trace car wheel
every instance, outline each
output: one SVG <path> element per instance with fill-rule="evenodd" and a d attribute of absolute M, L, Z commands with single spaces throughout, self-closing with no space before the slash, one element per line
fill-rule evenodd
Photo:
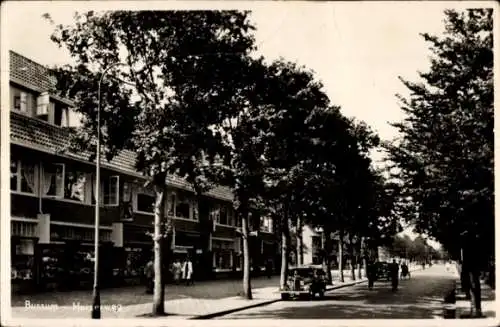
<path fill-rule="evenodd" d="M 290 297 L 289 294 L 288 294 L 285 293 L 281 294 L 281 299 L 287 301 L 285 300 L 289 300 Z"/>

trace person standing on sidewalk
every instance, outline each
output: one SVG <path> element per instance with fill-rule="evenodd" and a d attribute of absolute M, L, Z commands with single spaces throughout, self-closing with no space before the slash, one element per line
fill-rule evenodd
<path fill-rule="evenodd" d="M 372 261 L 370 261 L 367 265 L 367 270 L 368 286 L 369 290 L 372 290 L 374 285 L 374 282 L 376 278 L 377 273 L 376 268 L 376 262 Z"/>
<path fill-rule="evenodd" d="M 175 284 L 178 285 L 180 281 L 182 273 L 182 267 L 180 262 L 179 259 L 175 259 L 175 260 L 172 266 L 172 273 Z"/>
<path fill-rule="evenodd" d="M 268 279 L 270 279 L 272 276 L 272 272 L 273 264 L 271 259 L 269 258 L 266 263 L 266 271 Z"/>
<path fill-rule="evenodd" d="M 391 277 L 392 289 L 393 292 L 397 290 L 398 286 L 399 278 L 399 266 L 395 259 L 393 259 L 393 261 L 389 268 Z"/>
<path fill-rule="evenodd" d="M 192 263 L 189 257 L 187 257 L 183 264 L 182 269 L 182 273 L 184 281 L 185 279 L 186 285 L 192 285 L 193 283 L 192 277 L 193 273 L 193 268 Z"/>
<path fill-rule="evenodd" d="M 154 282 L 154 265 L 153 260 L 149 260 L 144 269 L 144 273 L 146 282 L 146 293 L 149 294 L 153 294 Z"/>

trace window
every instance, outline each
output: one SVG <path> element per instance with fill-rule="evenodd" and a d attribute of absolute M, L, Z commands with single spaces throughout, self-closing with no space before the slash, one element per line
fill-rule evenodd
<path fill-rule="evenodd" d="M 133 205 L 134 211 L 144 213 L 154 213 L 155 194 L 152 190 L 142 187 L 138 185 L 134 185 L 132 195 L 133 193 Z"/>
<path fill-rule="evenodd" d="M 42 194 L 47 196 L 54 197 L 64 197 L 64 177 L 65 165 L 57 163 L 55 164 L 44 164 L 43 169 L 43 185 Z"/>
<path fill-rule="evenodd" d="M 12 88 L 13 100 L 13 109 L 24 113 L 28 113 L 31 109 L 31 105 L 30 100 L 33 100 L 32 99 L 31 95 L 24 91 L 14 88 Z"/>
<path fill-rule="evenodd" d="M 67 199 L 77 201 L 84 203 L 86 202 L 86 188 L 88 184 L 88 174 L 78 171 L 71 169 L 65 169 L 65 181 L 64 198 Z"/>
<path fill-rule="evenodd" d="M 218 223 L 219 221 L 220 209 L 219 205 L 213 205 L 210 210 L 209 216 L 211 221 L 214 222 Z"/>
<path fill-rule="evenodd" d="M 188 219 L 192 219 L 191 216 L 191 203 L 187 197 L 182 195 L 181 195 L 177 197 L 177 201 L 175 205 L 175 217 Z"/>
<path fill-rule="evenodd" d="M 137 193 L 137 198 L 136 211 L 142 212 L 153 213 L 154 211 L 154 205 L 155 197 L 151 195 L 142 193 Z"/>
<path fill-rule="evenodd" d="M 119 176 L 102 176 L 101 174 L 100 181 L 100 201 L 99 201 L 101 205 L 117 206 L 119 203 Z M 91 198 L 91 204 L 95 206 L 95 185 L 96 187 L 95 178 L 95 174 L 90 174 L 92 180 L 90 188 Z"/>
<path fill-rule="evenodd" d="M 175 217 L 175 211 L 176 195 L 177 194 L 173 193 L 169 196 L 168 201 L 168 215 L 171 216 Z"/>
<path fill-rule="evenodd" d="M 235 226 L 234 211 L 232 208 L 227 205 L 224 205 L 214 204 L 211 211 L 211 219 L 215 221 L 216 221 L 217 224 L 222 225 Z"/>
<path fill-rule="evenodd" d="M 58 126 L 62 126 L 65 127 L 69 125 L 68 108 L 63 105 L 59 103 L 55 103 L 52 108 L 53 108 L 54 112 L 54 121 L 53 123 Z"/>
<path fill-rule="evenodd" d="M 23 193 L 34 194 L 38 193 L 37 191 L 38 181 L 38 172 L 35 164 L 23 162 L 19 160 L 15 159 L 11 161 L 11 183 L 10 187 L 12 191 L 22 192 Z"/>
<path fill-rule="evenodd" d="M 104 200 L 104 204 L 107 205 L 118 205 L 119 203 L 119 176 L 110 176 L 110 177 L 106 179 L 105 178 L 103 182 Z"/>
<path fill-rule="evenodd" d="M 219 219 L 218 223 L 222 225 L 229 225 L 228 216 L 228 211 L 226 207 L 227 206 L 221 206 L 220 209 Z"/>
<path fill-rule="evenodd" d="M 213 254 L 213 264 L 216 269 L 232 269 L 233 265 L 233 260 L 234 242 L 232 241 L 213 240 L 212 246 Z"/>
<path fill-rule="evenodd" d="M 267 216 L 268 217 L 261 217 L 261 221 L 260 230 L 265 232 L 272 233 L 273 231 L 273 222 L 272 218 Z"/>
<path fill-rule="evenodd" d="M 11 160 L 10 171 L 11 169 L 10 186 L 11 184 L 10 188 L 12 191 L 16 191 L 18 190 L 19 170 L 19 162 L 16 160 Z"/>

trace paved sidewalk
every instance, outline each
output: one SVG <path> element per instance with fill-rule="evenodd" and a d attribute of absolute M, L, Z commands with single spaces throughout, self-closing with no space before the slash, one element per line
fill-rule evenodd
<path fill-rule="evenodd" d="M 471 314 L 472 304 L 471 300 L 467 300 L 465 294 L 462 290 L 461 286 L 460 271 L 458 264 L 452 267 L 452 272 L 456 279 L 456 290 L 455 294 L 456 300 L 453 306 L 453 310 L 455 310 L 455 318 L 460 319 L 468 318 Z M 482 311 L 484 318 L 496 318 L 496 303 L 495 290 L 493 289 L 482 280 L 481 281 L 481 303 Z"/>
<path fill-rule="evenodd" d="M 161 319 L 206 319 L 254 307 L 270 304 L 281 300 L 279 289 L 276 285 L 271 287 L 253 288 L 253 300 L 246 300 L 239 296 L 235 296 L 222 298 L 196 298 L 192 297 L 178 298 L 165 301 L 165 311 L 169 314 L 165 317 L 161 317 Z M 17 306 L 12 308 L 12 317 L 16 319 L 20 318 L 35 319 L 85 319 L 90 317 L 91 307 L 86 303 L 75 302 L 71 305 L 62 305 L 51 303 L 38 303 L 33 301 L 25 304 L 24 306 Z M 106 303 L 101 303 L 101 312 L 102 318 L 134 318 L 147 316 L 152 311 L 152 304 L 150 302 L 138 304 L 126 305 Z M 367 282 L 366 278 L 355 280 L 351 280 L 350 275 L 346 275 L 343 284 L 334 279 L 334 284 L 326 286 L 328 291 Z"/>
<path fill-rule="evenodd" d="M 161 317 L 161 319 L 207 319 L 212 317 L 253 307 L 269 304 L 281 300 L 278 287 L 267 287 L 263 288 L 253 289 L 253 300 L 246 300 L 239 296 L 228 297 L 221 299 L 208 299 L 190 298 L 176 299 L 165 301 L 165 311 L 169 314 L 165 317 Z M 82 319 L 89 318 L 91 308 L 87 305 L 80 305 L 76 303 L 72 306 L 64 306 L 39 303 L 31 303 L 27 306 L 19 307 L 12 307 L 12 317 L 17 319 L 22 318 L 52 319 L 56 318 L 61 319 Z M 142 303 L 144 304 L 129 305 L 125 306 L 117 305 L 101 306 L 102 318 L 134 318 L 146 316 L 152 310 L 152 303 Z M 335 284 L 327 286 L 327 291 L 366 282 L 366 279 L 352 281 L 347 281 L 343 283 L 335 282 Z"/>

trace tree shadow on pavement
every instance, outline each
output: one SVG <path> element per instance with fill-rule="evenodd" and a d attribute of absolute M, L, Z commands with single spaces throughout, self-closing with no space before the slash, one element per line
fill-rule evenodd
<path fill-rule="evenodd" d="M 395 306 L 382 306 L 374 308 L 373 306 L 366 306 L 355 304 L 350 305 L 342 304 L 327 304 L 323 305 L 318 305 L 311 307 L 290 307 L 272 310 L 273 311 L 264 311 L 231 316 L 231 319 L 420 319 L 433 318 L 437 315 L 441 315 L 441 308 L 437 308 L 417 305 Z"/>

